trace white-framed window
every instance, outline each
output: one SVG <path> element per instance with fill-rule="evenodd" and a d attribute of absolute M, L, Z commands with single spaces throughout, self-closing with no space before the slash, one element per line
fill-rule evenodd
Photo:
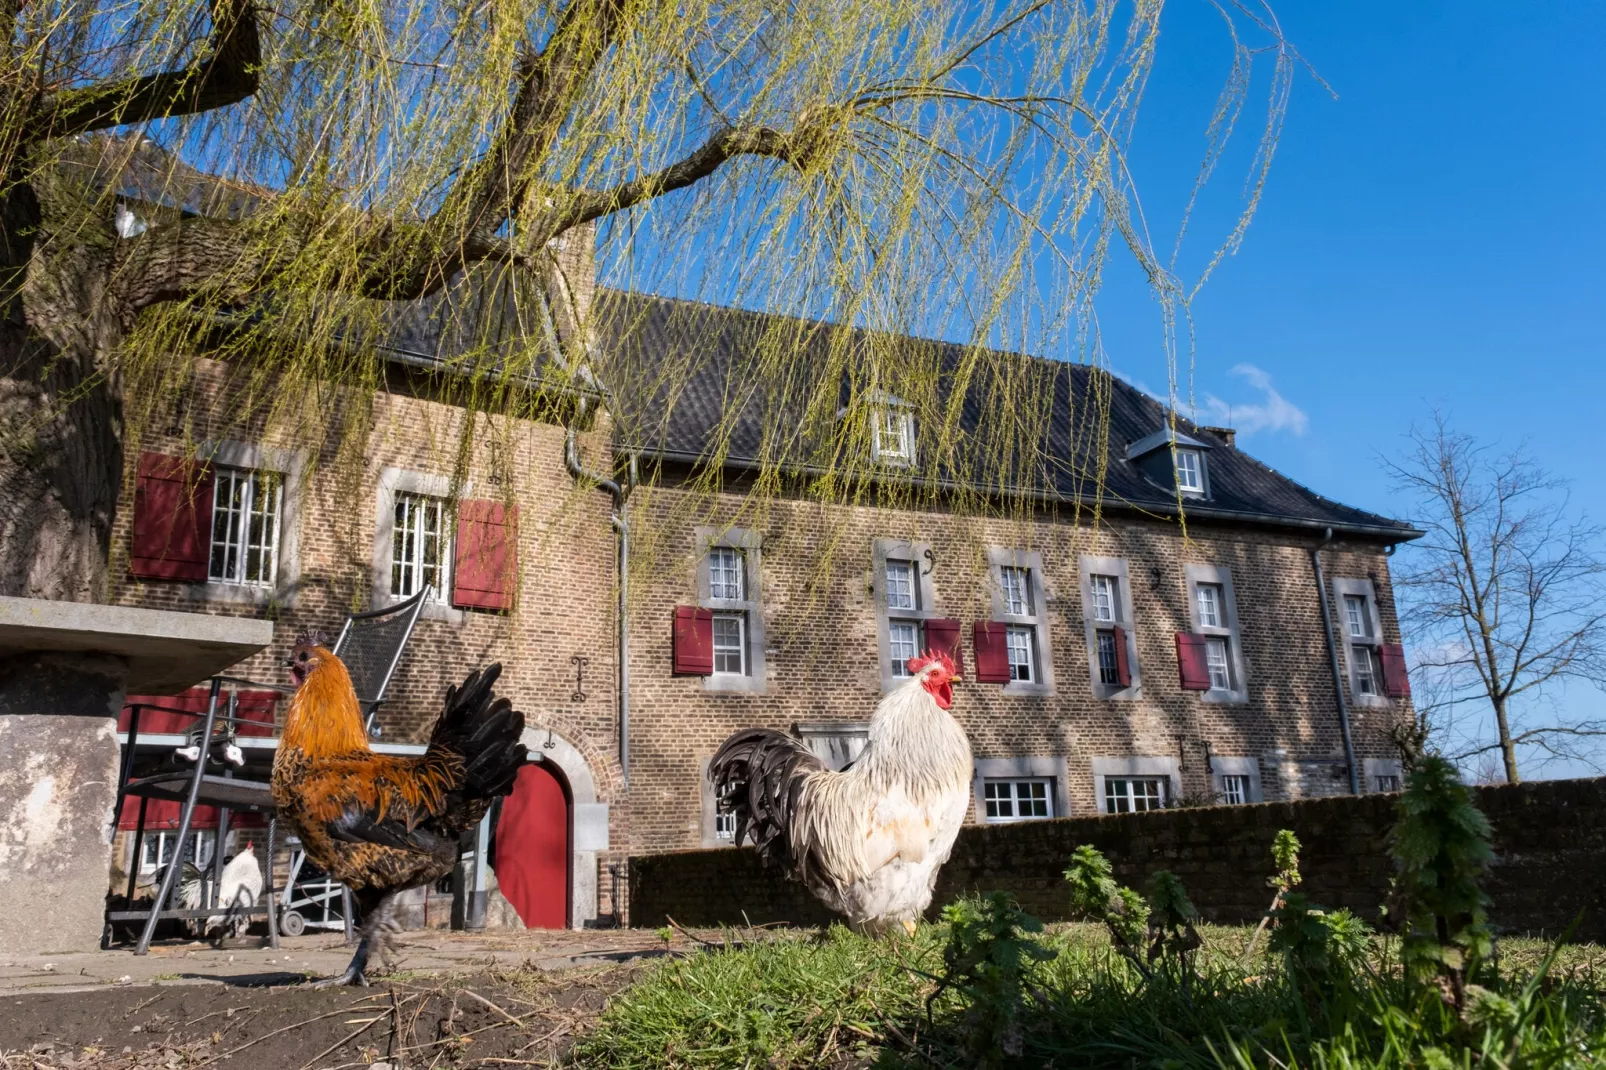
<path fill-rule="evenodd" d="M 888 628 L 890 667 L 891 674 L 895 677 L 906 677 L 910 675 L 907 666 L 908 659 L 917 656 L 921 651 L 922 644 L 921 639 L 922 626 L 919 621 L 895 619 L 889 619 Z"/>
<path fill-rule="evenodd" d="M 178 841 L 178 834 L 176 830 L 147 830 L 141 839 L 140 847 L 139 872 L 140 876 L 150 876 L 171 860 Z M 211 864 L 216 841 L 216 830 L 212 829 L 191 830 L 184 857 L 203 870 Z M 129 836 L 129 843 L 132 850 L 133 837 Z"/>
<path fill-rule="evenodd" d="M 1190 606 L 1194 633 L 1203 636 L 1210 688 L 1202 693 L 1204 700 L 1212 702 L 1243 702 L 1249 699 L 1239 622 L 1230 570 L 1221 566 L 1190 564 L 1184 567 L 1190 590 Z"/>
<path fill-rule="evenodd" d="M 1033 683 L 1039 682 L 1037 669 L 1036 638 L 1036 627 L 1028 625 L 1008 625 L 1006 629 L 1006 647 L 1012 682 Z"/>
<path fill-rule="evenodd" d="M 394 497 L 394 522 L 392 530 L 392 552 L 390 594 L 397 599 L 411 597 L 427 584 L 431 589 L 430 600 L 443 601 L 450 596 L 451 539 L 449 503 L 443 498 L 408 492 L 397 492 Z"/>
<path fill-rule="evenodd" d="M 731 790 L 728 786 L 725 791 L 716 793 L 713 833 L 715 840 L 727 843 L 734 843 L 736 827 L 736 816 L 730 801 Z"/>
<path fill-rule="evenodd" d="M 912 561 L 889 558 L 886 562 L 885 571 L 885 593 L 886 605 L 889 610 L 921 610 L 916 563 Z"/>
<path fill-rule="evenodd" d="M 908 677 L 907 660 L 926 651 L 926 622 L 938 617 L 933 577 L 936 559 L 930 544 L 894 539 L 876 539 L 872 545 L 872 570 L 870 576 L 877 626 L 881 681 L 884 690 L 889 690 Z"/>
<path fill-rule="evenodd" d="M 740 548 L 722 546 L 711 547 L 708 553 L 709 583 L 709 598 L 719 600 L 746 601 L 745 555 Z"/>
<path fill-rule="evenodd" d="M 760 586 L 761 542 L 758 533 L 745 530 L 702 527 L 695 531 L 702 552 L 698 567 L 699 606 L 713 613 L 713 672 L 704 678 L 704 690 L 720 692 L 763 693 L 765 686 L 764 645 L 764 624 L 759 599 Z"/>
<path fill-rule="evenodd" d="M 1222 802 L 1229 805 L 1240 805 L 1251 801 L 1252 797 L 1251 781 L 1249 776 L 1244 774 L 1228 774 L 1220 777 L 1221 788 L 1219 795 Z"/>
<path fill-rule="evenodd" d="M 1118 577 L 1094 573 L 1089 579 L 1091 612 L 1094 621 L 1101 623 L 1116 623 L 1119 619 L 1119 582 Z"/>
<path fill-rule="evenodd" d="M 1120 686 L 1116 639 L 1116 635 L 1113 629 L 1101 629 L 1096 632 L 1099 679 L 1100 684 L 1108 686 Z"/>
<path fill-rule="evenodd" d="M 1177 487 L 1183 493 L 1204 494 L 1205 488 L 1202 451 L 1190 448 L 1178 448 L 1175 452 L 1175 475 Z"/>
<path fill-rule="evenodd" d="M 1029 569 L 1013 566 L 1000 566 L 1001 591 L 1004 613 L 1016 616 L 1034 616 L 1031 593 L 1031 575 Z"/>
<path fill-rule="evenodd" d="M 1206 662 L 1209 673 L 1212 690 L 1233 691 L 1231 672 L 1230 641 L 1227 637 L 1213 637 L 1206 638 Z"/>
<path fill-rule="evenodd" d="M 1352 644 L 1351 649 L 1351 661 L 1354 689 L 1358 695 L 1369 696 L 1377 696 L 1381 693 L 1377 683 L 1376 661 L 1374 647 L 1364 644 Z"/>
<path fill-rule="evenodd" d="M 275 472 L 219 466 L 215 470 L 215 481 L 208 580 L 231 585 L 271 587 L 277 578 L 283 485 L 282 475 Z"/>
<path fill-rule="evenodd" d="M 1169 778 L 1153 776 L 1117 777 L 1106 776 L 1104 780 L 1104 797 L 1105 813 L 1110 814 L 1151 811 L 1164 808 L 1167 804 L 1169 788 Z"/>
<path fill-rule="evenodd" d="M 739 613 L 714 613 L 712 624 L 714 675 L 747 676 L 747 654 L 746 615 Z"/>
<path fill-rule="evenodd" d="M 913 414 L 899 406 L 890 405 L 876 409 L 874 416 L 874 448 L 876 458 L 880 463 L 904 467 L 913 463 L 915 450 L 915 426 Z"/>
<path fill-rule="evenodd" d="M 1041 552 L 989 547 L 988 552 L 992 584 L 993 621 L 1004 625 L 1004 646 L 1010 677 L 1005 693 L 1026 694 L 1048 694 L 1053 692 L 1047 609 L 1047 591 L 1045 587 Z"/>
<path fill-rule="evenodd" d="M 1339 624 L 1347 641 L 1343 646 L 1349 678 L 1351 699 L 1358 705 L 1386 707 L 1390 700 L 1384 695 L 1378 651 L 1382 632 L 1374 588 L 1370 579 L 1338 577 L 1333 580 L 1334 593 L 1337 597 Z"/>
<path fill-rule="evenodd" d="M 985 810 L 985 820 L 989 823 L 1004 823 L 1018 821 L 1054 818 L 1054 787 L 1052 778 L 1006 779 L 987 778 L 983 784 L 983 798 Z"/>
<path fill-rule="evenodd" d="M 1373 626 L 1366 595 L 1347 594 L 1343 596 L 1345 609 L 1347 630 L 1350 637 L 1356 639 L 1374 639 Z"/>
<path fill-rule="evenodd" d="M 1397 792 L 1401 790 L 1400 778 L 1398 774 L 1378 774 L 1373 777 L 1375 792 L 1382 793 Z"/>

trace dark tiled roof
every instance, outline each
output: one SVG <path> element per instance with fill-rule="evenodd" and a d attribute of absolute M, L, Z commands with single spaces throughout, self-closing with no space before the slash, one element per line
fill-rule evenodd
<path fill-rule="evenodd" d="M 906 351 L 912 364 L 931 369 L 932 401 L 939 408 L 964 364 L 967 352 L 956 345 L 842 330 L 823 323 L 621 291 L 601 291 L 598 298 L 601 377 L 619 390 L 616 405 L 621 445 L 665 458 L 750 469 L 764 462 L 805 464 L 819 453 L 809 445 L 810 418 L 800 399 L 819 395 L 818 375 L 840 375 L 842 406 L 864 392 L 863 359 L 832 360 L 833 349 L 876 354 L 883 366 L 897 364 L 897 350 Z M 1033 486 L 1060 500 L 1090 502 L 1097 491 L 1105 508 L 1134 508 L 1161 514 L 1176 512 L 1174 492 L 1151 481 L 1127 455 L 1127 446 L 1167 426 L 1163 404 L 1125 382 L 1089 366 L 994 352 L 978 356 L 958 422 L 962 433 L 972 433 L 1008 391 L 1047 402 L 1045 462 L 1034 473 L 1022 473 L 1014 462 L 970 458 L 978 467 L 967 477 L 950 457 L 938 474 L 925 464 L 918 474 L 985 487 L 998 484 L 1000 471 L 1012 471 L 1013 486 Z M 1418 535 L 1410 525 L 1325 499 L 1179 416 L 1176 429 L 1209 445 L 1209 500 L 1187 502 L 1189 517 L 1321 529 L 1402 542 Z M 757 353 L 794 353 L 783 374 L 756 375 Z M 1099 443 L 1097 409 L 1108 404 L 1108 439 Z M 1099 451 L 1105 453 L 1102 489 L 1087 474 L 1098 469 Z"/>

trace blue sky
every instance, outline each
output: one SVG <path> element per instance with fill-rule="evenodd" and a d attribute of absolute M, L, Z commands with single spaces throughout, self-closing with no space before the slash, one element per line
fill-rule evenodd
<path fill-rule="evenodd" d="M 1378 471 L 1375 454 L 1400 449 L 1400 436 L 1434 404 L 1446 408 L 1460 428 L 1528 446 L 1545 467 L 1574 481 L 1575 502 L 1606 499 L 1606 474 L 1593 441 L 1606 384 L 1599 314 L 1606 306 L 1606 121 L 1606 3 L 1285 0 L 1274 5 L 1287 35 L 1337 94 L 1336 99 L 1309 76 L 1299 78 L 1265 197 L 1241 251 L 1218 270 L 1197 301 L 1196 397 L 1213 395 L 1232 408 L 1247 450 L 1324 494 L 1382 512 L 1402 512 Z M 1202 133 L 1225 60 L 1217 18 L 1204 3 L 1182 0 L 1168 8 L 1156 74 L 1131 154 L 1150 219 L 1174 220 L 1202 149 Z M 1104 293 L 1099 315 L 1111 364 L 1129 377 L 1163 388 L 1166 375 L 1152 300 L 1128 279 Z M 1237 177 L 1229 173 L 1220 184 L 1236 197 Z"/>
<path fill-rule="evenodd" d="M 1440 405 L 1459 429 L 1527 450 L 1551 473 L 1572 481 L 1572 503 L 1606 520 L 1606 471 L 1596 439 L 1606 410 L 1606 348 L 1599 321 L 1606 308 L 1606 121 L 1606 4 L 1585 2 L 1285 0 L 1274 5 L 1285 32 L 1337 96 L 1308 76 L 1299 78 L 1264 199 L 1241 251 L 1221 267 L 1196 302 L 1195 397 L 1219 399 L 1199 415 L 1240 426 L 1242 447 L 1326 496 L 1391 515 L 1409 515 L 1378 469 L 1377 454 L 1399 452 L 1406 429 Z M 1156 74 L 1131 156 L 1150 220 L 1175 220 L 1202 149 L 1202 132 L 1223 67 L 1217 18 L 1203 2 L 1168 6 Z M 1130 272 L 1102 295 L 1100 320 L 1111 365 L 1129 378 L 1163 390 L 1167 378 L 1153 302 Z M 1606 713 L 1606 698 L 1585 685 L 1560 697 L 1574 712 Z M 1214 220 L 1218 234 L 1241 188 L 1230 174 Z M 1582 775 L 1584 766 L 1559 764 L 1525 775 Z"/>

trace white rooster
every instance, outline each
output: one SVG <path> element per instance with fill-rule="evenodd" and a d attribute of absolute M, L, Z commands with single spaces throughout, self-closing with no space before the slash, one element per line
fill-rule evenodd
<path fill-rule="evenodd" d="M 726 740 L 710 764 L 709 774 L 720 796 L 729 797 L 736 822 L 736 844 L 749 837 L 766 861 L 776 864 L 861 931 L 882 935 L 898 925 L 911 932 L 931 900 L 938 870 L 947 859 L 972 802 L 972 754 L 965 732 L 949 713 L 957 670 L 947 654 L 927 654 L 907 662 L 912 678 L 883 698 L 871 719 L 866 749 L 850 767 L 835 773 L 795 739 L 769 729 L 745 729 Z"/>
<path fill-rule="evenodd" d="M 264 887 L 264 877 L 254 854 L 254 845 L 249 843 L 224 866 L 219 884 L 217 907 L 224 912 L 206 918 L 206 935 L 216 934 L 237 937 L 249 926 L 250 916 L 246 912 L 257 904 Z M 181 902 L 185 909 L 200 909 L 205 895 L 205 885 L 209 880 L 187 861 L 184 865 Z"/>

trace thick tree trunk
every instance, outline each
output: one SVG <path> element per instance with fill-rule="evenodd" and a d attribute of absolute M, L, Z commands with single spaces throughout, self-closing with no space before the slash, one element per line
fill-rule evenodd
<path fill-rule="evenodd" d="M 72 233 L 55 240 L 44 224 L 35 191 L 25 182 L 12 182 L 0 212 L 7 239 L 0 249 L 7 284 L 0 296 L 5 311 L 0 326 L 0 594 L 77 601 L 103 600 L 106 596 L 111 533 L 123 471 L 121 396 L 112 358 L 122 334 L 120 321 L 108 306 L 107 293 L 113 234 L 86 234 L 98 221 L 78 215 Z"/>
<path fill-rule="evenodd" d="M 1505 700 L 1497 697 L 1493 702 L 1497 724 L 1498 736 L 1507 782 L 1515 784 L 1520 782 L 1515 750 L 1509 725 Z"/>

